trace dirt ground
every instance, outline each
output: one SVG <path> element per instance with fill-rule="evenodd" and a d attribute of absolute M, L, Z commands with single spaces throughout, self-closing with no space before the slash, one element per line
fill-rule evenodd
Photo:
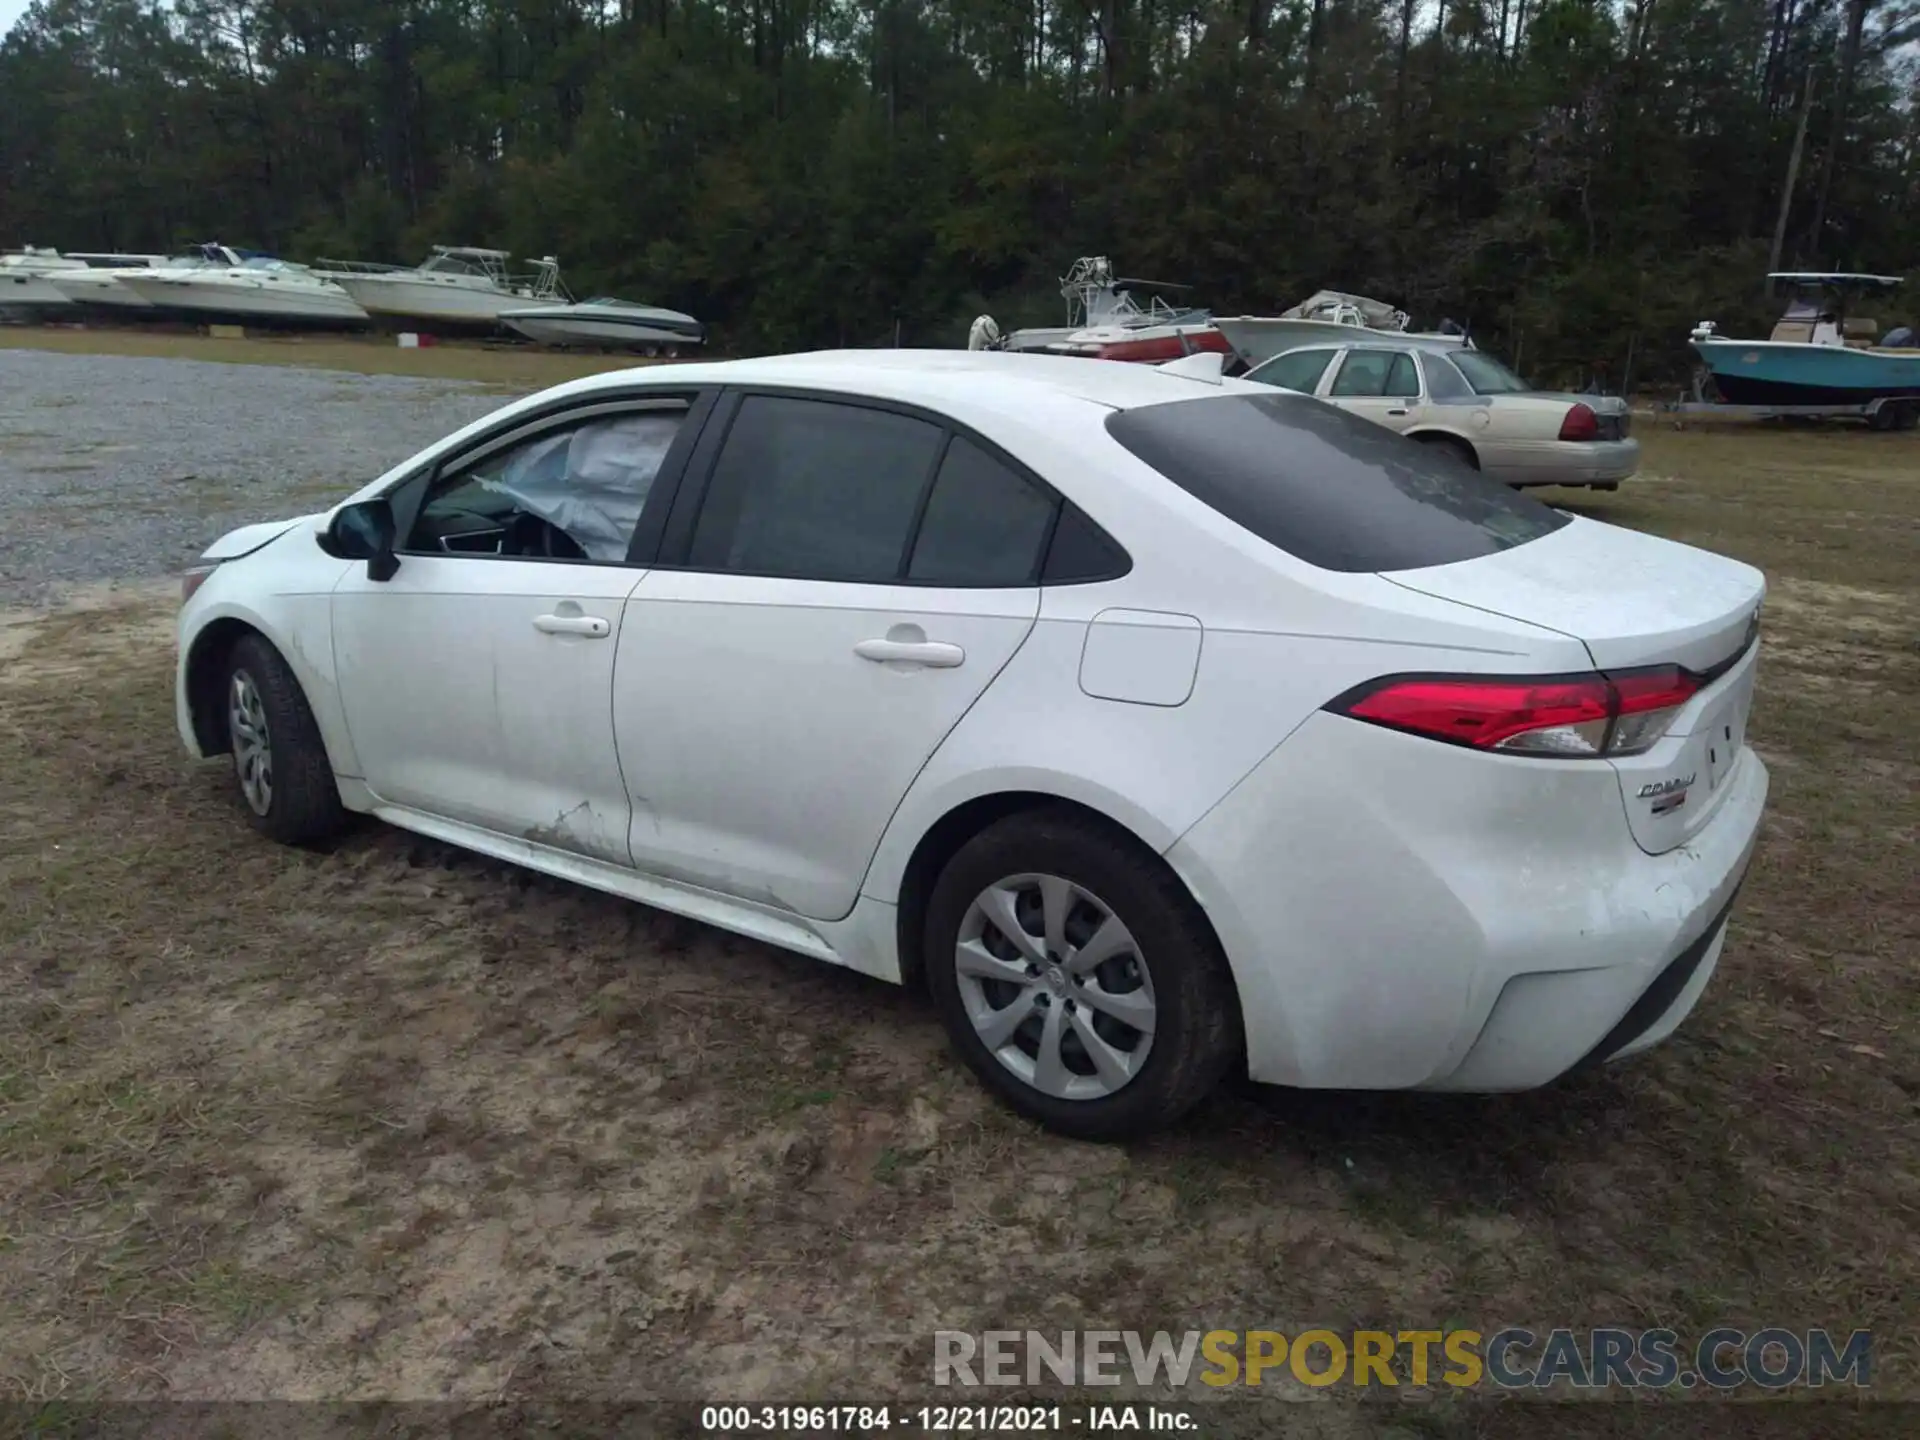
<path fill-rule="evenodd" d="M 1873 1329 L 1875 1396 L 1920 1399 L 1913 1330 L 1920 1285 L 1920 737 L 1920 442 L 1858 431 L 1670 430 L 1643 423 L 1647 471 L 1616 495 L 1567 501 L 1585 513 L 1715 547 L 1765 567 L 1773 584 L 1753 740 L 1774 770 L 1768 830 L 1714 985 L 1675 1040 L 1631 1064 L 1528 1095 L 1492 1099 L 1263 1093 L 1242 1086 L 1174 1135 L 1126 1149 L 1065 1143 L 1007 1115 L 965 1076 L 920 998 L 681 920 L 368 824 L 325 854 L 260 842 L 237 813 L 223 768 L 185 761 L 172 727 L 169 588 L 92 592 L 54 611 L 0 617 L 0 1399 L 743 1399 L 808 1402 L 927 1397 L 934 1329 L 1622 1326 Z M 1400 1434 L 1547 1433 L 1445 1402 L 1393 1407 Z M 1377 1406 L 1312 1406 L 1316 1435 L 1378 1433 Z M 1725 1407 L 1662 1406 L 1661 1433 L 1724 1433 Z M 1827 1406 L 1812 1433 L 1850 1432 L 1859 1413 Z"/>

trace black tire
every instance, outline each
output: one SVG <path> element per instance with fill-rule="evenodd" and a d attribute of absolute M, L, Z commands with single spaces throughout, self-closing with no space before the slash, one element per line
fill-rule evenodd
<path fill-rule="evenodd" d="M 290 845 L 312 844 L 336 835 L 349 823 L 325 747 L 300 685 L 281 655 L 262 636 L 248 635 L 236 642 L 227 656 L 219 698 L 230 750 L 235 764 L 236 796 L 254 828 L 272 839 Z M 267 765 L 264 805 L 258 802 L 262 787 L 248 780 L 244 753 L 248 748 L 242 725 L 236 721 L 242 680 L 251 688 L 264 723 Z"/>
<path fill-rule="evenodd" d="M 1478 471 L 1480 466 L 1476 450 L 1469 442 L 1450 435 L 1429 433 L 1413 436 L 1420 442 L 1449 452 L 1470 468 Z"/>
<path fill-rule="evenodd" d="M 1212 1091 L 1241 1052 L 1241 1018 L 1228 964 L 1202 911 L 1175 875 L 1129 836 L 1078 812 L 1050 808 L 1017 813 L 984 830 L 961 848 L 947 864 L 930 895 L 923 930 L 927 980 L 952 1042 L 976 1076 L 1017 1110 L 1057 1132 L 1080 1139 L 1106 1141 L 1144 1136 L 1178 1121 Z M 1130 932 L 1136 947 L 1124 963 L 1143 967 L 1154 1011 L 1153 1033 L 1135 1074 L 1108 1094 L 1082 1099 L 1045 1094 L 998 1059 L 970 1020 L 955 959 L 962 928 L 978 896 L 1012 876 L 1059 876 L 1098 900 Z M 1071 995 L 1065 1005 L 1063 1026 L 1072 1022 Z M 1088 1022 L 1099 1019 L 1090 1005 L 1080 1012 Z M 1091 976 L 1104 989 L 1103 966 Z M 1083 1046 L 1075 1058 L 1092 1068 Z M 1027 934 L 1044 948 L 1038 931 Z"/>

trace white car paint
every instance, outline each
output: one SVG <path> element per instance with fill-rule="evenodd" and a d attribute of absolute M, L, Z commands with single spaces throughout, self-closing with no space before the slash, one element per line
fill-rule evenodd
<path fill-rule="evenodd" d="M 1334 697 L 1387 674 L 1559 676 L 1607 667 L 1707 662 L 1741 641 L 1765 588 L 1750 566 L 1573 516 L 1543 537 L 1480 558 L 1387 573 L 1324 569 L 1266 541 L 1132 453 L 1105 423 L 1144 407 L 1276 396 L 1268 387 L 1112 363 L 989 353 L 874 351 L 702 364 L 591 376 L 508 406 L 373 480 L 349 501 L 389 494 L 425 468 L 549 409 L 616 397 L 764 386 L 915 406 L 982 434 L 1082 508 L 1132 559 L 1118 579 L 993 589 L 854 584 L 631 565 L 409 554 L 385 583 L 319 546 L 332 513 L 234 533 L 207 552 L 218 564 L 181 610 L 177 723 L 191 753 L 209 751 L 192 666 L 244 625 L 276 645 L 306 693 L 346 805 L 398 825 L 885 978 L 902 979 L 900 904 L 916 846 L 967 802 L 1016 794 L 1056 797 L 1098 812 L 1167 860 L 1212 921 L 1235 977 L 1254 1079 L 1307 1086 L 1497 1090 L 1546 1082 L 1589 1053 L 1676 955 L 1698 940 L 1710 953 L 1632 1049 L 1676 1026 L 1700 993 L 1725 936 L 1720 921 L 1750 855 L 1767 789 L 1766 767 L 1743 742 L 1755 650 L 1690 699 L 1654 748 L 1636 757 L 1561 759 L 1468 749 L 1327 712 Z M 1634 807 L 1637 778 L 1689 765 L 1712 725 L 1737 730 L 1680 845 Z"/>

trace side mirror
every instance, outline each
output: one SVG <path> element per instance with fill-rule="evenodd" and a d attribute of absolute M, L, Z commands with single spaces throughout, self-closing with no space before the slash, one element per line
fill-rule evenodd
<path fill-rule="evenodd" d="M 395 551 L 395 520 L 390 502 L 384 496 L 347 506 L 336 512 L 326 532 L 327 549 L 341 559 L 365 559 L 369 579 L 378 582 L 388 581 L 400 566 Z"/>

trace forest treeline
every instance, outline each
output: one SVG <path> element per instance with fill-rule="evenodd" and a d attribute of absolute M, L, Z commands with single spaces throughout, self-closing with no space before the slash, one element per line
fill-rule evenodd
<path fill-rule="evenodd" d="M 0 240 L 75 248 L 153 250 L 209 238 L 290 256 L 417 261 L 434 242 L 557 254 L 576 293 L 618 293 L 695 312 L 732 351 L 844 344 L 959 343 L 974 314 L 1057 324 L 1056 280 L 1077 254 L 1110 254 L 1121 273 L 1188 282 L 1217 312 L 1274 311 L 1325 285 L 1388 298 L 1426 323 L 1450 316 L 1539 376 L 1619 378 L 1631 350 L 1642 379 L 1680 373 L 1687 329 L 1710 316 L 1726 330 L 1771 320 L 1761 278 L 1771 263 L 1906 273 L 1920 268 L 1920 0 L 175 0 L 39 0 L 0 44 Z"/>

